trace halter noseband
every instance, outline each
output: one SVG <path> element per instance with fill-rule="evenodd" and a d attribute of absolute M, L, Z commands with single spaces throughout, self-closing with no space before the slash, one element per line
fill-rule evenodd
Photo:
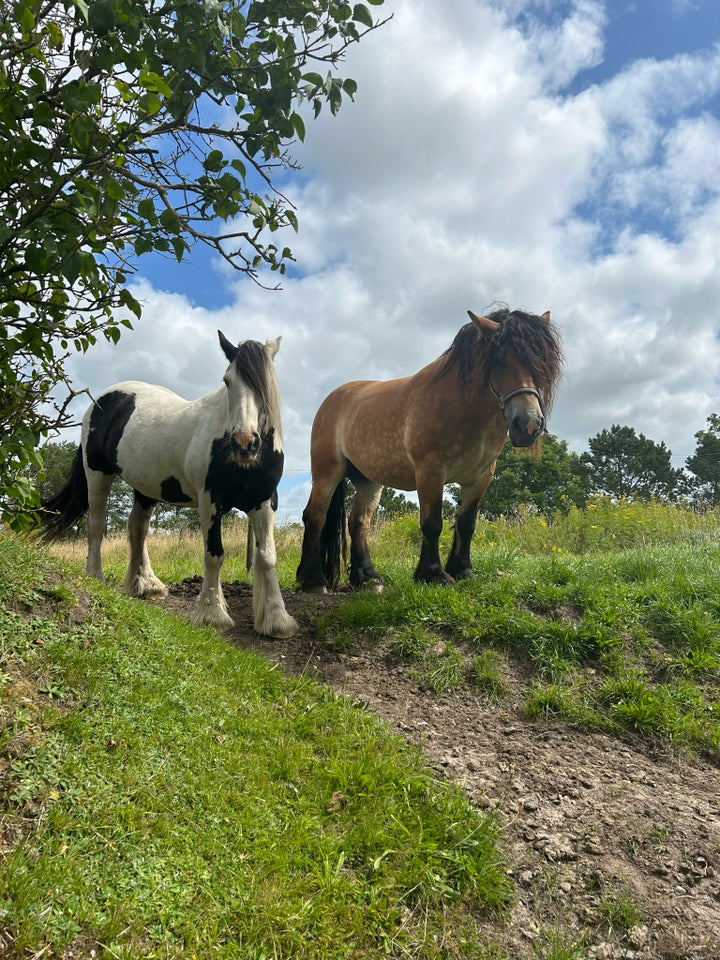
<path fill-rule="evenodd" d="M 497 393 L 488 379 L 488 386 L 491 392 L 497 401 L 499 405 L 501 412 L 503 412 L 508 401 L 515 396 L 522 394 L 532 394 L 537 398 L 542 412 L 542 400 L 539 392 L 535 388 L 527 387 L 521 387 L 511 391 L 503 396 Z"/>

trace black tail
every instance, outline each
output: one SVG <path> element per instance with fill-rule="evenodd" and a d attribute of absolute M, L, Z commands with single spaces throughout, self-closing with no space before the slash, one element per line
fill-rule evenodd
<path fill-rule="evenodd" d="M 347 531 L 345 502 L 346 482 L 343 478 L 336 488 L 329 505 L 324 525 L 320 537 L 320 545 L 322 568 L 328 587 L 332 590 L 336 589 L 340 580 L 341 564 L 345 566 L 347 553 Z"/>
<path fill-rule="evenodd" d="M 78 445 L 70 476 L 66 484 L 56 495 L 41 502 L 40 521 L 43 541 L 50 542 L 57 540 L 85 515 L 89 505 L 87 480 L 82 459 L 82 448 Z"/>

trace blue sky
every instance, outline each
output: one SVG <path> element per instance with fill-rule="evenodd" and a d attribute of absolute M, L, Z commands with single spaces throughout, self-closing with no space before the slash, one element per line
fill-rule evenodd
<path fill-rule="evenodd" d="M 549 308 L 563 335 L 567 364 L 549 430 L 581 453 L 590 437 L 614 423 L 628 425 L 671 448 L 676 467 L 695 451 L 694 435 L 720 407 L 718 392 L 720 308 L 720 8 L 715 0 L 454 0 L 451 13 L 435 0 L 387 0 L 382 9 L 394 19 L 351 51 L 343 71 L 358 80 L 358 94 L 337 116 L 308 121 L 307 140 L 293 152 L 304 168 L 280 185 L 297 205 L 300 233 L 285 238 L 298 260 L 279 293 L 263 290 L 200 253 L 181 266 L 155 258 L 141 261 L 136 291 L 145 304 L 144 318 L 116 349 L 104 344 L 71 363 L 75 385 L 97 391 L 127 376 L 166 384 L 186 396 L 198 396 L 218 386 L 224 367 L 215 332 L 219 327 L 234 340 L 284 336 L 277 363 L 282 395 L 287 470 L 280 491 L 280 519 L 298 519 L 308 493 L 309 435 L 313 414 L 326 393 L 346 379 L 399 377 L 420 368 L 447 347 L 470 309 L 481 312 L 497 300 L 541 314 Z"/>

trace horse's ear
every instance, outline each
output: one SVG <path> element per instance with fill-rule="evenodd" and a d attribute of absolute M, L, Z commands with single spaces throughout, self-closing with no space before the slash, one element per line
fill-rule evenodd
<path fill-rule="evenodd" d="M 230 342 L 220 330 L 218 330 L 219 341 L 225 355 L 229 362 L 232 362 L 235 358 L 238 351 L 238 347 Z"/>
<path fill-rule="evenodd" d="M 491 334 L 499 330 L 500 324 L 489 318 L 483 316 L 479 316 L 468 310 L 468 314 L 472 321 L 480 331 L 482 333 Z"/>
<path fill-rule="evenodd" d="M 551 314 L 549 310 L 542 314 L 541 318 L 544 322 L 549 324 L 551 319 Z"/>
<path fill-rule="evenodd" d="M 271 340 L 266 341 L 265 347 L 269 354 L 271 359 L 273 359 L 277 353 L 280 347 L 282 336 L 280 335 L 275 340 L 269 341 Z"/>

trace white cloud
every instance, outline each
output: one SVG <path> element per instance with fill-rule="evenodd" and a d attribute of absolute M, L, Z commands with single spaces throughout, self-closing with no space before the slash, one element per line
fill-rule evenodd
<path fill-rule="evenodd" d="M 564 336 L 568 370 L 549 428 L 578 451 L 587 449 L 587 439 L 613 423 L 627 424 L 672 448 L 678 466 L 694 449 L 694 435 L 711 411 L 720 411 L 718 326 L 720 205 L 715 184 L 720 128 L 709 101 L 720 89 L 720 49 L 665 61 L 639 60 L 613 78 L 576 94 L 567 91 L 574 74 L 602 57 L 604 8 L 598 0 L 578 0 L 552 28 L 528 16 L 521 30 L 509 20 L 510 5 L 458 0 L 451 12 L 430 0 L 397 0 L 388 6 L 395 18 L 351 52 L 345 72 L 360 82 L 355 104 L 346 104 L 338 117 L 309 122 L 307 143 L 299 152 L 305 172 L 283 186 L 297 201 L 301 231 L 287 239 L 298 259 L 298 271 L 277 294 L 232 279 L 233 307 L 214 312 L 193 306 L 183 297 L 142 289 L 148 308 L 135 334 L 125 336 L 118 348 L 101 347 L 73 363 L 79 387 L 91 382 L 96 390 L 128 375 L 163 382 L 187 395 L 199 395 L 217 386 L 224 366 L 215 331 L 219 326 L 231 339 L 284 337 L 277 365 L 283 396 L 289 499 L 298 518 L 308 491 L 297 483 L 309 465 L 309 430 L 315 410 L 327 391 L 347 379 L 395 377 L 413 372 L 447 347 L 469 309 L 482 310 L 497 300 L 540 313 L 549 308 Z M 671 221 L 677 229 L 670 238 L 659 234 L 658 222 Z M 518 2 L 515 6 L 537 14 L 542 5 Z"/>

